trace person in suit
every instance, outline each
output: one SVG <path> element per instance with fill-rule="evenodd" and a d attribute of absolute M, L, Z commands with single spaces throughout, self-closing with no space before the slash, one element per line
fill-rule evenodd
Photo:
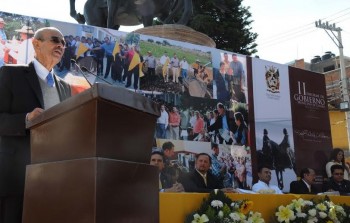
<path fill-rule="evenodd" d="M 334 164 L 336 165 L 331 166 L 331 172 L 332 176 L 329 180 L 324 183 L 323 188 L 323 192 L 328 192 L 337 191 L 341 194 L 339 195 L 349 195 L 350 193 L 350 181 L 345 179 L 344 180 L 344 175 L 345 171 L 343 166 L 338 164 Z"/>
<path fill-rule="evenodd" d="M 0 119 L 1 123 L 0 128 L 0 223 L 21 223 L 24 188 L 25 172 L 26 165 L 30 164 L 30 133 L 26 126 L 26 122 L 33 120 L 45 110 L 57 104 L 71 96 L 71 90 L 69 85 L 58 77 L 53 72 L 53 68 L 61 59 L 64 53 L 65 42 L 62 33 L 57 29 L 53 27 L 45 27 L 36 31 L 33 40 L 33 45 L 35 52 L 35 59 L 27 65 L 4 66 L 0 68 Z"/>
<path fill-rule="evenodd" d="M 218 136 L 219 140 L 219 142 L 221 145 L 225 139 L 226 144 L 230 144 L 231 145 L 233 143 L 234 133 L 237 129 L 237 124 L 236 126 L 235 120 L 230 111 L 226 110 L 224 105 L 220 102 L 217 104 L 217 108 L 219 115 L 215 122 L 211 125 L 207 127 L 208 132 L 214 131 L 218 131 L 219 132 Z"/>
<path fill-rule="evenodd" d="M 226 69 L 225 68 L 225 64 L 224 62 L 220 62 L 220 69 L 215 74 L 214 79 L 216 84 L 217 90 L 217 99 L 220 101 L 228 101 L 230 96 L 229 93 L 230 78 L 233 76 L 228 74 Z"/>
<path fill-rule="evenodd" d="M 309 168 L 303 168 L 300 173 L 300 175 L 301 179 L 297 181 L 292 181 L 290 184 L 290 193 L 297 194 L 315 194 L 317 193 L 316 189 L 313 184 L 314 184 L 315 180 L 315 172 L 313 169 Z"/>
<path fill-rule="evenodd" d="M 205 153 L 199 153 L 196 157 L 195 165 L 195 169 L 183 177 L 180 181 L 183 185 L 186 192 L 192 192 L 207 193 L 215 189 L 220 189 L 225 192 L 234 192 L 234 188 L 224 188 L 223 181 L 218 179 L 210 170 L 211 164 L 211 158 L 209 154 Z"/>
<path fill-rule="evenodd" d="M 151 154 L 150 161 L 150 165 L 152 165 L 158 167 L 159 173 L 159 191 L 162 192 L 184 192 L 184 189 L 181 183 L 178 183 L 175 179 L 175 183 L 172 179 L 172 175 L 169 174 L 170 171 L 164 171 L 165 166 L 164 165 L 164 154 L 160 151 L 155 150 Z"/>

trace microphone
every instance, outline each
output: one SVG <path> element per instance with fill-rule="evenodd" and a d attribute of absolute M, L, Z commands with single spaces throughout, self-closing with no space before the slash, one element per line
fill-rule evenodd
<path fill-rule="evenodd" d="M 84 71 L 82 70 L 80 66 L 75 62 L 77 61 L 73 59 L 69 60 L 76 65 L 74 66 L 77 66 L 80 72 L 83 76 L 86 81 L 87 81 L 90 86 L 91 88 L 92 86 L 92 85 L 89 81 L 85 75 Z"/>
<path fill-rule="evenodd" d="M 84 66 L 81 67 L 81 68 L 83 71 L 88 73 L 105 82 L 111 85 L 112 85 L 114 84 L 98 76 L 89 70 Z"/>

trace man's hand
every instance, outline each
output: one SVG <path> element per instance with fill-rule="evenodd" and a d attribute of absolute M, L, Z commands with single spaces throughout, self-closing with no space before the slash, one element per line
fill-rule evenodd
<path fill-rule="evenodd" d="M 27 121 L 30 121 L 39 115 L 45 110 L 41 108 L 35 108 L 33 111 L 27 114 Z"/>
<path fill-rule="evenodd" d="M 180 183 L 174 183 L 172 187 L 164 190 L 164 192 L 184 192 L 184 188 L 182 184 Z"/>
<path fill-rule="evenodd" d="M 220 190 L 223 191 L 225 193 L 238 193 L 238 191 L 233 188 L 224 188 Z"/>

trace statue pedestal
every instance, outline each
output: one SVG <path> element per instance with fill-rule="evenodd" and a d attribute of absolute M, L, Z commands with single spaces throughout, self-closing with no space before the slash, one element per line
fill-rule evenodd
<path fill-rule="evenodd" d="M 189 27 L 183 25 L 171 24 L 168 24 L 164 25 L 158 25 L 147 27 L 142 28 L 134 31 L 137 33 L 141 34 L 160 37 L 179 41 L 187 42 L 200 45 L 211 47 L 215 48 L 216 46 L 215 42 L 209 37 L 206 35 L 202 33 L 196 31 Z"/>

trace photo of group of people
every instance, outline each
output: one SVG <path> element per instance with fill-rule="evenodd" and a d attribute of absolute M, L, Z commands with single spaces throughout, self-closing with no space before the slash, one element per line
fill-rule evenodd
<path fill-rule="evenodd" d="M 246 60 L 244 56 L 207 47 L 151 36 L 141 35 L 137 33 L 128 33 L 102 28 L 61 22 L 6 13 L 0 13 L 0 66 L 7 64 L 26 64 L 33 60 L 34 54 L 31 43 L 31 39 L 37 29 L 47 26 L 57 27 L 64 35 L 65 51 L 61 61 L 54 68 L 55 73 L 66 80 L 83 86 L 81 90 L 85 89 L 95 82 L 102 82 L 134 91 L 154 100 L 161 107 L 161 115 L 157 120 L 157 126 L 155 130 L 155 147 L 161 148 L 164 140 L 175 144 L 175 154 L 170 158 L 171 164 L 182 166 L 181 171 L 189 172 L 193 167 L 192 162 L 195 154 L 206 152 L 217 158 L 217 166 L 225 167 L 224 176 L 225 185 L 231 187 L 249 188 L 252 183 L 252 176 L 247 100 Z M 219 152 L 213 152 L 212 145 L 219 147 Z"/>
<path fill-rule="evenodd" d="M 156 129 L 155 133 L 156 141 L 155 147 L 162 149 L 162 145 L 166 142 L 171 142 L 174 146 L 174 151 L 171 157 L 170 166 L 178 167 L 180 172 L 189 172 L 194 171 L 195 155 L 203 152 L 211 155 L 211 170 L 221 180 L 225 188 L 233 188 L 250 189 L 252 185 L 252 163 L 249 134 L 249 127 L 248 106 L 246 98 L 247 91 L 246 82 L 246 65 L 245 58 L 236 54 L 230 53 L 232 59 L 226 63 L 226 69 L 222 73 L 218 68 L 217 64 L 222 66 L 228 53 L 218 51 L 211 54 L 213 57 L 217 54 L 217 58 L 213 59 L 213 78 L 212 82 L 213 90 L 213 97 L 209 99 L 200 97 L 194 97 L 188 94 L 176 95 L 165 94 L 156 96 L 154 100 L 161 105 L 161 114 L 157 121 Z M 233 69 L 241 69 L 234 78 Z M 223 92 L 225 92 L 226 98 L 221 97 Z M 229 67 L 232 61 L 232 68 Z M 237 98 L 235 95 L 241 95 Z M 240 86 L 238 88 L 235 83 Z"/>

